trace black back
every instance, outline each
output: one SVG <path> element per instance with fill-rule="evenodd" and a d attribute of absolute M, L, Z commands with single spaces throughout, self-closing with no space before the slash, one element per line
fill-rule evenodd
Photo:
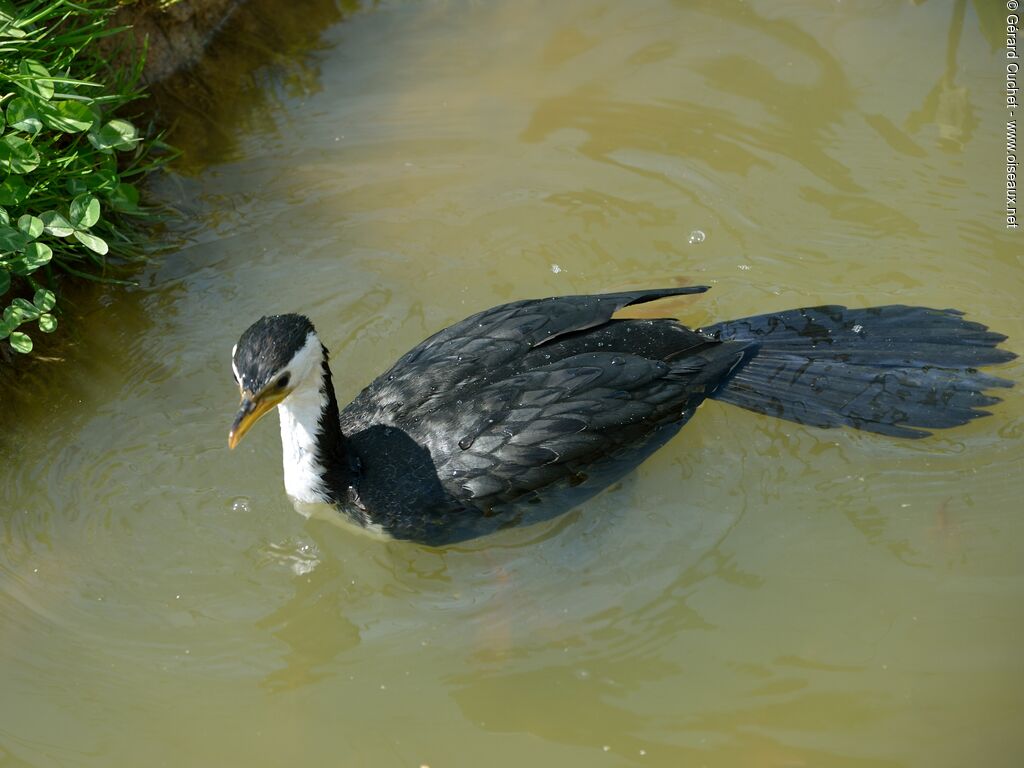
<path fill-rule="evenodd" d="M 714 341 L 671 320 L 611 320 L 612 313 L 623 306 L 695 290 L 693 288 L 596 296 L 573 296 L 505 304 L 465 319 L 418 345 L 366 388 L 341 414 L 342 428 L 360 463 L 357 491 L 366 506 L 380 509 L 378 522 L 395 534 L 433 518 L 466 529 L 465 515 L 496 516 L 510 503 L 525 496 L 545 503 L 546 489 L 599 483 L 592 470 L 595 463 L 614 464 L 619 476 L 647 455 L 636 447 L 646 444 L 667 425 L 682 423 L 742 358 L 746 344 Z M 636 456 L 625 469 L 616 458 Z"/>

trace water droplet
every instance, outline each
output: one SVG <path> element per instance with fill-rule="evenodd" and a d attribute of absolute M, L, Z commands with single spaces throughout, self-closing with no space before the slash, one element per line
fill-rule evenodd
<path fill-rule="evenodd" d="M 700 230 L 695 230 L 690 233 L 688 239 L 688 243 L 692 245 L 698 244 L 703 242 L 706 240 L 706 236 L 704 232 Z"/>
<path fill-rule="evenodd" d="M 231 509 L 236 513 L 247 513 L 250 511 L 249 500 L 245 498 L 238 498 L 233 501 Z"/>
<path fill-rule="evenodd" d="M 459 440 L 458 445 L 463 450 L 467 450 L 473 445 L 475 438 L 471 436 L 466 436 Z"/>
<path fill-rule="evenodd" d="M 623 365 L 625 362 L 624 358 L 618 356 L 612 357 L 611 364 L 614 365 Z"/>
<path fill-rule="evenodd" d="M 863 330 L 863 326 L 859 324 L 854 324 L 856 325 L 853 325 L 851 330 L 855 333 L 861 333 Z"/>

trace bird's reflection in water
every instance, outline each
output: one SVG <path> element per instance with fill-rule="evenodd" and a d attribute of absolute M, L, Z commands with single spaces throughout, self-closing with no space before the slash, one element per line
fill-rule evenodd
<path fill-rule="evenodd" d="M 290 690 L 319 681 L 329 674 L 330 663 L 343 653 L 357 646 L 361 640 L 359 627 L 345 615 L 346 606 L 350 601 L 345 588 L 346 582 L 341 564 L 326 547 L 319 547 L 320 553 L 315 568 L 294 578 L 295 592 L 293 597 L 255 623 L 258 629 L 268 632 L 288 647 L 282 658 L 283 666 L 262 678 L 261 687 L 276 692 Z"/>

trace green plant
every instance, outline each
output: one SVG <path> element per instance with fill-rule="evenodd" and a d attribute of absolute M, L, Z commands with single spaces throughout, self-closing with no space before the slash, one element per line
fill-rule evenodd
<path fill-rule="evenodd" d="M 22 325 L 35 323 L 39 331 L 51 332 L 56 326 L 55 270 L 86 278 L 117 282 L 108 276 L 108 253 L 130 261 L 143 255 L 137 223 L 148 213 L 139 207 L 139 193 L 134 181 L 160 164 L 150 153 L 160 142 L 144 142 L 133 124 L 117 114 L 119 109 L 140 95 L 135 87 L 142 61 L 129 71 L 112 70 L 94 51 L 96 40 L 119 32 L 106 24 L 115 2 L 94 2 L 85 7 L 62 0 L 39 0 L 16 5 L 0 0 L 0 306 L 4 306 L 0 327 L 0 340 L 7 339 L 14 350 L 29 353 L 34 345 Z"/>

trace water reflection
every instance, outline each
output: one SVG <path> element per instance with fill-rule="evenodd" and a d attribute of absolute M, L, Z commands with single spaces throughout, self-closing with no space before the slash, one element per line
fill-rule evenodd
<path fill-rule="evenodd" d="M 331 673 L 331 663 L 341 654 L 357 646 L 361 640 L 359 628 L 345 616 L 346 605 L 351 601 L 344 580 L 344 570 L 336 559 L 328 553 L 321 553 L 315 568 L 293 580 L 295 592 L 293 596 L 256 622 L 255 627 L 270 634 L 288 648 L 281 658 L 282 666 L 263 677 L 260 684 L 269 691 L 285 691 L 316 682 Z"/>
<path fill-rule="evenodd" d="M 324 49 L 322 33 L 330 25 L 358 12 L 363 4 L 362 0 L 309 0 L 291 5 L 286 13 L 275 0 L 249 0 L 233 12 L 208 48 L 204 56 L 195 66 L 151 87 L 152 98 L 164 121 L 172 125 L 168 138 L 171 143 L 189 149 L 174 166 L 179 173 L 194 173 L 212 162 L 237 158 L 239 137 L 254 129 L 264 130 L 279 123 L 285 101 L 316 93 L 320 88 L 320 67 L 315 53 Z"/>
<path fill-rule="evenodd" d="M 963 30 L 967 4 L 967 0 L 956 0 L 952 12 L 945 52 L 945 66 L 937 83 L 926 95 L 920 108 L 911 112 L 906 121 L 906 126 L 911 133 L 919 133 L 923 125 L 934 124 L 939 128 L 938 144 L 944 148 L 953 151 L 961 151 L 965 143 L 969 141 L 978 122 L 969 98 L 968 88 L 955 84 L 957 68 L 957 52 Z"/>

